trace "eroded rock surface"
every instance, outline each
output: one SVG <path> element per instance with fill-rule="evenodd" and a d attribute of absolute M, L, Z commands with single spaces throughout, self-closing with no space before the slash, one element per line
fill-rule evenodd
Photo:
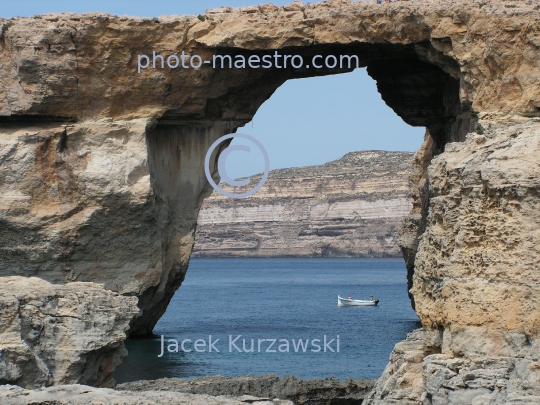
<path fill-rule="evenodd" d="M 488 334 L 484 328 L 469 328 L 458 332 L 442 331 L 417 330 L 410 334 L 405 341 L 397 344 L 390 357 L 390 361 L 376 387 L 364 401 L 363 405 L 376 404 L 446 404 L 451 405 L 474 404 L 540 404 L 540 358 L 539 353 L 540 339 L 531 339 L 527 334 L 490 330 Z"/>
<path fill-rule="evenodd" d="M 412 153 L 402 152 L 368 151 L 350 153 L 335 161 L 322 165 L 271 171 L 264 187 L 255 194 L 245 199 L 232 199 L 215 192 L 204 201 L 199 215 L 195 246 L 192 257 L 281 257 L 285 256 L 304 257 L 399 257 L 401 253 L 397 244 L 398 232 L 402 220 L 411 211 L 410 184 L 410 172 Z M 251 177 L 252 184 L 258 184 L 261 175 Z M 240 192 L 222 184 L 223 188 L 232 192 Z"/>
<path fill-rule="evenodd" d="M 302 380 L 291 376 L 285 376 L 281 378 L 274 374 L 267 375 L 232 377 L 214 376 L 187 380 L 175 378 L 145 381 L 139 381 L 121 384 L 116 389 L 135 392 L 157 390 L 163 391 L 184 392 L 195 394 L 205 394 L 215 396 L 228 396 L 241 397 L 245 395 L 251 395 L 257 397 L 280 398 L 290 400 L 296 405 L 349 405 L 360 404 L 366 395 L 374 386 L 374 380 L 351 380 L 341 381 L 335 378 Z"/>
<path fill-rule="evenodd" d="M 14 277 L 2 277 L 0 284 L 0 384 L 15 384 L 29 388 L 50 385 L 82 383 L 95 385 L 106 384 L 115 368 L 127 354 L 123 344 L 131 319 L 139 313 L 136 297 L 127 297 L 109 291 L 98 285 L 91 283 L 70 283 L 66 285 L 53 285 L 39 278 Z"/>
<path fill-rule="evenodd" d="M 534 119 L 525 124 L 489 129 L 482 134 L 469 134 L 465 142 L 448 144 L 444 153 L 434 158 L 428 169 L 430 203 L 425 232 L 421 236 L 415 262 L 412 293 L 416 304 L 416 311 L 426 329 L 415 331 L 405 341 L 396 345 L 386 369 L 366 404 L 485 404 L 530 404 L 540 402 L 539 310 L 538 247 L 540 240 L 540 198 L 540 121 Z"/>
<path fill-rule="evenodd" d="M 247 50 L 267 50 L 288 49 L 306 57 L 322 53 L 348 52 L 358 55 L 362 66 L 369 66 L 383 97 L 410 124 L 442 128 L 465 124 L 467 112 L 486 116 L 535 115 L 539 106 L 540 94 L 536 77 L 538 36 L 536 25 L 538 14 L 535 2 L 519 1 L 503 3 L 494 0 L 470 1 L 455 0 L 400 2 L 383 6 L 371 3 L 335 0 L 316 4 L 296 2 L 280 7 L 269 4 L 235 9 L 228 7 L 207 11 L 205 16 L 164 16 L 153 19 L 111 16 L 107 14 L 84 14 L 43 15 L 36 18 L 2 19 L 1 65 L 2 99 L 0 114 L 8 118 L 22 115 L 82 118 L 111 117 L 121 118 L 160 117 L 218 120 L 249 120 L 260 104 L 286 79 L 331 73 L 323 69 L 212 69 L 210 65 L 200 69 L 162 69 L 157 60 L 157 68 L 137 73 L 137 55 L 157 53 L 167 56 L 180 50 L 206 58 L 227 50 L 234 54 Z M 465 135 L 468 128 L 452 129 Z"/>
<path fill-rule="evenodd" d="M 97 388 L 81 385 L 61 385 L 61 386 L 46 388 L 38 390 L 27 390 L 13 386 L 6 386 L 0 387 L 0 400 L 7 405 L 25 405 L 29 404 L 38 405 L 92 405 L 96 404 L 105 405 L 225 405 L 293 405 L 292 401 L 282 400 L 271 400 L 267 398 L 258 398 L 246 395 L 238 398 L 224 397 L 214 397 L 206 395 L 197 395 L 185 393 L 158 391 L 141 391 L 134 393 L 102 388 Z"/>
<path fill-rule="evenodd" d="M 448 144 L 444 153 L 434 158 L 428 170 L 430 203 L 426 229 L 421 237 L 415 263 L 414 285 L 412 292 L 415 297 L 416 311 L 424 326 L 433 329 L 440 327 L 462 328 L 482 326 L 487 329 L 519 331 L 533 337 L 540 333 L 540 309 L 538 305 L 540 282 L 538 267 L 540 260 L 540 212 L 540 170 L 540 122 L 535 119 L 525 124 L 489 129 L 483 134 L 470 134 L 465 142 Z"/>
<path fill-rule="evenodd" d="M 152 125 L 146 120 L 125 122 L 87 122 L 66 126 L 53 123 L 28 125 L 4 124 L 0 133 L 0 253 L 0 275 L 36 276 L 54 283 L 67 283 L 75 281 L 98 282 L 110 290 L 139 298 L 139 306 L 143 312 L 142 316 L 133 320 L 131 333 L 148 333 L 164 311 L 170 299 L 183 280 L 193 244 L 198 209 L 205 194 L 209 194 L 211 189 L 205 177 L 201 157 L 223 129 Z"/>

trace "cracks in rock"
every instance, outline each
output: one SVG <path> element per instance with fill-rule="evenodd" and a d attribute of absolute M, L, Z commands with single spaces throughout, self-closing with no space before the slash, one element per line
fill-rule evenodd
<path fill-rule="evenodd" d="M 67 128 L 64 128 L 60 135 L 59 139 L 57 143 L 56 148 L 57 152 L 60 153 L 64 152 L 67 148 Z"/>
<path fill-rule="evenodd" d="M 47 364 L 36 351 L 25 335 L 24 326 L 24 322 L 25 318 L 22 313 L 22 307 L 21 302 L 18 298 L 14 296 L 18 303 L 17 314 L 20 324 L 21 329 L 20 332 L 20 338 L 21 340 L 33 356 L 33 358 L 36 363 L 37 368 L 41 371 L 45 380 L 45 384 L 49 385 L 51 381 L 52 375 Z M 37 338 L 38 342 L 41 335 L 43 329 L 43 325 L 39 331 Z M 42 315 L 39 319 L 43 319 Z M 24 374 L 21 378 L 25 378 Z M 36 341 L 36 338 L 32 339 Z M 37 381 L 33 381 L 34 384 Z"/>
<path fill-rule="evenodd" d="M 0 165 L 1 165 L 13 155 L 15 154 L 19 145 L 19 142 L 16 142 L 15 144 L 11 146 L 11 148 L 4 153 L 5 154 L 0 155 Z"/>
<path fill-rule="evenodd" d="M 78 41 L 76 41 L 76 38 L 78 34 L 78 32 L 77 28 L 73 26 L 68 24 L 69 27 L 74 30 L 74 34 L 73 32 L 69 32 L 69 37 L 70 37 L 74 47 L 75 61 L 76 83 L 76 96 L 75 94 L 76 101 L 75 103 L 80 111 L 81 111 L 81 107 L 79 103 L 80 98 L 79 95 L 79 82 L 80 80 L 78 76 L 79 71 L 78 48 Z"/>

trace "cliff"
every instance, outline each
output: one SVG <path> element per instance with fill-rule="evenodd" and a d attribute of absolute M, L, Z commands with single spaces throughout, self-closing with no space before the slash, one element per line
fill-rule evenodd
<path fill-rule="evenodd" d="M 539 5 L 529 1 L 461 0 L 422 0 L 381 4 L 335 0 L 316 4 L 295 2 L 281 8 L 270 4 L 235 9 L 224 7 L 198 16 L 173 16 L 150 19 L 112 16 L 100 13 L 48 15 L 0 21 L 0 277 L 38 277 L 56 285 L 78 282 L 93 283 L 122 296 L 137 298 L 141 316 L 131 315 L 129 334 L 149 334 L 183 280 L 193 246 L 198 212 L 203 200 L 212 193 L 202 168 L 206 150 L 216 139 L 250 121 L 258 108 L 285 80 L 351 71 L 354 67 L 263 69 L 214 69 L 206 65 L 198 69 L 138 69 L 139 55 L 186 53 L 210 60 L 214 55 L 295 54 L 309 61 L 315 55 L 354 55 L 376 83 L 383 100 L 408 124 L 427 128 L 425 142 L 413 161 L 412 209 L 402 228 L 400 240 L 406 262 L 411 295 L 424 329 L 397 346 L 389 365 L 367 403 L 466 403 L 494 401 L 537 402 L 540 378 L 537 355 L 539 298 L 536 276 L 538 245 L 538 134 L 540 111 L 540 82 L 538 74 L 540 56 Z M 80 379 L 81 369 L 69 369 L 71 381 Z M 215 174 L 218 151 L 212 156 L 210 170 Z M 94 336 L 96 348 L 110 344 Z M 35 338 L 46 341 L 50 336 L 36 334 Z"/>
<path fill-rule="evenodd" d="M 499 404 L 540 403 L 539 334 L 540 323 L 538 266 L 539 254 L 536 244 L 540 240 L 539 215 L 540 166 L 537 157 L 540 152 L 540 120 L 534 119 L 524 124 L 487 130 L 482 134 L 470 134 L 465 142 L 448 144 L 445 152 L 432 160 L 427 172 L 429 200 L 429 212 L 416 254 L 412 293 L 416 304 L 416 311 L 425 329 L 409 334 L 406 341 L 398 344 L 391 355 L 390 362 L 366 404 L 402 403 L 406 404 L 429 403 L 459 404 L 468 403 L 490 403 Z"/>
<path fill-rule="evenodd" d="M 410 212 L 412 205 L 409 176 L 412 165 L 412 153 L 400 152 L 369 151 L 349 153 L 340 159 L 318 166 L 272 170 L 264 187 L 255 194 L 245 199 L 232 199 L 215 192 L 204 201 L 199 214 L 193 257 L 368 257 L 401 256 L 401 251 L 397 244 L 399 227 L 404 217 Z M 252 177 L 253 184 L 258 184 L 261 175 Z M 232 192 L 232 188 L 222 184 L 223 188 Z"/>

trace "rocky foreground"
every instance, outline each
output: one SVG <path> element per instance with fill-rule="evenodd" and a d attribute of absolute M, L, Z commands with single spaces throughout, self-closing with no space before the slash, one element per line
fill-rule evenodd
<path fill-rule="evenodd" d="M 110 375 L 127 354 L 124 343 L 130 320 L 139 314 L 136 297 L 127 297 L 107 290 L 97 284 L 77 282 L 64 285 L 55 285 L 36 277 L 24 277 L 14 276 L 2 278 L 0 284 L 0 384 L 12 384 L 31 388 L 54 385 L 71 384 L 106 385 L 110 383 Z"/>
<path fill-rule="evenodd" d="M 334 378 L 322 379 L 300 380 L 292 376 L 279 377 L 273 374 L 257 376 L 227 377 L 218 376 L 199 378 L 190 380 L 173 378 L 148 381 L 139 381 L 121 384 L 114 389 L 98 388 L 78 384 L 66 385 L 58 385 L 53 387 L 31 390 L 11 385 L 0 386 L 0 399 L 2 404 L 17 405 L 31 404 L 36 405 L 64 404 L 69 405 L 93 405 L 97 403 L 104 405 L 129 405 L 136 404 L 147 405 L 190 404 L 195 405 L 204 404 L 241 405 L 245 404 L 278 405 L 360 405 L 375 383 L 375 380 L 356 380 L 350 379 L 342 382 Z"/>
<path fill-rule="evenodd" d="M 335 378 L 302 380 L 291 376 L 285 376 L 281 378 L 274 374 L 255 376 L 229 377 L 218 376 L 199 378 L 190 380 L 173 378 L 149 381 L 139 381 L 121 384 L 115 389 L 133 392 L 159 390 L 218 396 L 240 397 L 250 395 L 259 398 L 264 398 L 290 400 L 296 405 L 359 405 L 375 385 L 375 380 L 349 379 L 345 381 L 341 381 Z"/>
<path fill-rule="evenodd" d="M 193 257 L 393 257 L 402 256 L 398 243 L 400 223 L 409 213 L 412 207 L 410 176 L 412 165 L 412 153 L 403 152 L 367 151 L 349 153 L 341 158 L 323 165 L 274 170 L 270 172 L 267 182 L 257 193 L 245 199 L 232 199 L 215 192 L 205 200 L 200 210 Z M 258 184 L 261 175 L 251 178 L 252 184 Z M 234 190 L 221 184 L 225 190 Z"/>
<path fill-rule="evenodd" d="M 62 385 L 36 390 L 29 390 L 14 386 L 0 386 L 0 399 L 2 404 L 9 405 L 102 405 L 249 405 L 293 405 L 292 401 L 266 398 L 259 398 L 247 395 L 239 397 L 234 397 L 199 395 L 177 392 L 155 391 L 122 392 L 111 389 L 100 388 L 78 385 Z"/>

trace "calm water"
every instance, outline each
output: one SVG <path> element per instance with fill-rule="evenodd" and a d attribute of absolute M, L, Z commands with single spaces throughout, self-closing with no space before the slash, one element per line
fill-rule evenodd
<path fill-rule="evenodd" d="M 323 378 L 333 376 L 340 378 L 377 378 L 382 373 L 394 345 L 419 325 L 417 316 L 411 308 L 406 289 L 406 270 L 402 259 L 196 259 L 191 261 L 185 281 L 172 300 L 167 311 L 155 328 L 156 337 L 126 341 L 129 356 L 114 375 L 118 382 L 169 377 L 195 377 L 211 375 L 236 376 L 250 374 L 275 373 L 279 375 L 291 374 L 301 378 Z M 185 346 L 190 352 L 166 353 L 158 358 L 161 351 L 161 334 L 166 340 L 203 339 L 208 343 L 208 334 L 220 341 L 214 345 L 221 353 L 195 352 L 187 341 Z M 317 347 L 310 344 L 305 352 L 295 353 L 291 340 L 324 339 L 325 334 L 328 340 L 340 337 L 340 352 L 310 352 Z M 379 307 L 337 307 L 337 294 L 367 300 L 371 294 L 380 300 Z M 278 349 L 279 338 L 289 341 L 290 352 L 265 353 L 270 343 L 261 342 L 261 353 L 257 352 L 257 339 L 278 339 L 277 343 L 269 350 Z M 250 349 L 253 338 L 255 353 L 240 353 L 232 346 L 233 353 L 229 352 L 229 336 L 243 335 L 235 343 L 243 352 L 242 339 L 246 338 L 246 349 Z M 328 347 L 337 350 L 337 344 L 335 339 Z"/>

